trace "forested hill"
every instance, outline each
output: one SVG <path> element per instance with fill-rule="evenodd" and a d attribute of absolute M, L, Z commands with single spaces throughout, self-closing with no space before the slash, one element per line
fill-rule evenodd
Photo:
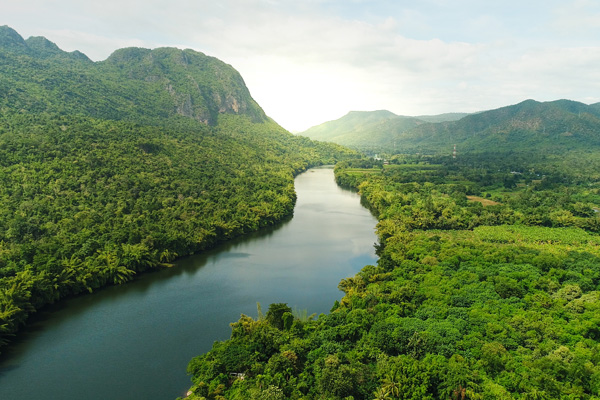
<path fill-rule="evenodd" d="M 367 123 L 345 118 L 320 125 L 303 133 L 307 136 L 317 138 L 325 131 L 335 131 L 335 135 L 325 136 L 322 139 L 370 151 L 383 151 L 387 153 L 422 153 L 429 154 L 450 153 L 455 143 L 459 153 L 517 152 L 528 151 L 551 153 L 585 149 L 600 145 L 600 104 L 589 105 L 569 100 L 560 100 L 549 102 L 539 102 L 532 100 L 527 100 L 518 104 L 473 114 L 448 114 L 448 120 L 442 121 L 421 116 L 411 120 L 404 117 L 389 118 Z M 450 119 L 463 116 L 456 120 Z"/>
<path fill-rule="evenodd" d="M 311 128 L 301 134 L 317 140 L 337 142 L 353 142 L 353 139 L 359 140 L 362 138 L 357 133 L 377 126 L 389 120 L 399 118 L 396 114 L 386 110 L 370 111 L 352 111 L 337 120 L 329 121 Z"/>
<path fill-rule="evenodd" d="M 428 116 L 411 117 L 398 115 L 386 110 L 376 111 L 352 111 L 337 120 L 326 122 L 303 132 L 300 134 L 316 140 L 328 141 L 363 150 L 376 152 L 385 149 L 392 149 L 397 143 L 396 139 L 399 135 L 427 122 L 434 122 L 453 121 L 468 115 L 464 113 L 452 113 Z"/>
<path fill-rule="evenodd" d="M 80 52 L 66 53 L 45 38 L 33 37 L 25 40 L 12 29 L 5 26 L 0 28 L 0 62 L 2 107 L 35 113 L 46 112 L 85 115 L 100 118 L 162 123 L 167 117 L 184 116 L 208 124 L 216 124 L 218 115 L 224 113 L 249 116 L 254 122 L 261 122 L 267 119 L 262 109 L 252 98 L 241 76 L 230 66 L 217 59 L 189 49 L 161 48 L 153 50 L 138 48 L 128 48 L 115 51 L 107 60 L 95 64 Z"/>
<path fill-rule="evenodd" d="M 142 271 L 168 265 L 177 257 L 203 250 L 220 241 L 270 225 L 292 215 L 295 198 L 292 176 L 310 166 L 354 156 L 353 152 L 336 145 L 320 143 L 290 134 L 267 117 L 250 95 L 240 75 L 231 66 L 192 50 L 162 49 L 119 49 L 105 61 L 93 62 L 80 52 L 66 53 L 45 38 L 24 39 L 9 27 L 0 27 L 0 344 L 4 344 L 36 309 L 68 296 L 127 281 Z"/>
<path fill-rule="evenodd" d="M 425 124 L 400 135 L 397 139 L 404 151 L 438 152 L 451 149 L 455 143 L 461 152 L 488 152 L 507 151 L 516 152 L 529 151 L 554 153 L 570 150 L 580 150 L 600 146 L 600 110 L 597 105 L 590 105 L 568 100 L 560 100 L 549 102 L 539 102 L 532 100 L 527 100 L 518 104 L 467 116 L 458 121 L 435 124 Z"/>

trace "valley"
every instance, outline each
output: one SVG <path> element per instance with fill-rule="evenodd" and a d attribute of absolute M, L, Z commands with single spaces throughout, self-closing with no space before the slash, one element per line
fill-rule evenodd
<path fill-rule="evenodd" d="M 8 398 L 42 397 L 43 393 L 28 391 L 35 376 L 57 398 L 128 398 L 130 384 L 146 397 L 208 400 L 261 399 L 599 399 L 600 387 L 600 103 L 587 104 L 565 99 L 540 102 L 531 99 L 487 111 L 409 117 L 386 111 L 356 111 L 293 136 L 270 118 L 252 97 L 240 74 L 222 61 L 193 50 L 128 48 L 115 50 L 106 60 L 95 62 L 79 51 L 65 52 L 43 37 L 22 38 L 15 30 L 0 26 L 0 344 L 2 352 L 0 387 Z M 98 367 L 70 391 L 59 376 L 75 375 L 87 364 Z M 178 372 L 161 383 L 161 376 L 187 362 L 191 383 Z M 66 328 L 80 319 L 87 322 L 71 330 L 83 332 L 70 341 Z M 76 368 L 55 367 L 65 357 Z M 335 165 L 333 178 L 329 169 L 310 169 L 324 164 Z M 128 371 L 111 369 L 116 363 L 127 365 Z M 70 319 L 69 304 L 75 304 L 75 319 Z M 146 348 L 145 338 L 162 352 Z M 76 357 L 91 351 L 93 358 Z"/>
<path fill-rule="evenodd" d="M 335 176 L 339 185 L 358 190 L 364 203 L 378 218 L 377 265 L 368 265 L 352 278 L 342 279 L 338 286 L 346 295 L 335 303 L 330 313 L 310 322 L 295 319 L 286 325 L 285 312 L 273 307 L 263 318 L 242 317 L 232 327 L 231 339 L 215 344 L 211 351 L 194 359 L 188 367 L 194 381 L 189 399 L 260 398 L 268 394 L 274 398 L 395 399 L 519 399 L 598 398 L 600 277 L 600 219 L 594 209 L 600 200 L 597 155 L 586 159 L 588 167 L 567 175 L 570 159 L 525 158 L 518 160 L 487 154 L 483 156 L 394 156 L 389 164 L 369 159 L 338 162 Z M 227 378 L 233 370 L 244 373 L 244 380 Z M 232 356 L 257 347 L 261 349 L 242 357 Z"/>
<path fill-rule="evenodd" d="M 131 397 L 160 400 L 185 395 L 191 383 L 185 369 L 191 358 L 210 349 L 215 341 L 227 339 L 231 332 L 229 323 L 238 319 L 242 313 L 256 316 L 258 301 L 266 310 L 270 303 L 288 301 L 297 316 L 307 319 L 311 314 L 328 313 L 334 301 L 342 296 L 336 286 L 340 279 L 354 275 L 365 265 L 376 262 L 375 250 L 374 217 L 360 205 L 358 194 L 339 188 L 335 183 L 332 168 L 313 168 L 295 178 L 297 200 L 293 218 L 263 229 L 220 244 L 199 254 L 176 259 L 176 266 L 137 276 L 126 284 L 107 287 L 90 295 L 67 299 L 37 312 L 15 342 L 4 351 L 0 363 L 0 398 L 118 399 Z M 36 384 L 30 384 L 34 375 Z"/>
<path fill-rule="evenodd" d="M 0 117 L 0 345 L 5 345 L 36 310 L 67 297 L 130 281 L 136 274 L 169 266 L 175 259 L 211 248 L 217 243 L 270 226 L 291 216 L 296 198 L 293 185 L 294 176 L 310 167 L 358 155 L 340 146 L 314 142 L 291 134 L 267 118 L 250 96 L 239 74 L 226 64 L 197 52 L 168 49 L 127 49 L 116 51 L 106 62 L 94 63 L 81 55 L 63 52 L 44 38 L 23 40 L 12 28 L 0 27 Z"/>

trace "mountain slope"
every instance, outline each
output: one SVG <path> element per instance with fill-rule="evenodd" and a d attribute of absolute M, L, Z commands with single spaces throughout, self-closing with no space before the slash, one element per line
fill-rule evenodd
<path fill-rule="evenodd" d="M 316 140 L 329 141 L 337 142 L 335 140 L 350 134 L 355 131 L 364 129 L 369 126 L 379 124 L 390 119 L 397 118 L 397 115 L 385 110 L 380 110 L 371 112 L 359 111 L 352 111 L 337 120 L 327 122 L 310 128 L 301 134 Z"/>
<path fill-rule="evenodd" d="M 106 61 L 94 63 L 78 52 L 66 53 L 45 38 L 31 38 L 24 40 L 13 29 L 0 26 L 0 71 L 3 94 L 0 98 L 0 104 L 6 107 L 33 112 L 58 112 L 119 120 L 124 119 L 160 124 L 163 119 L 176 116 L 188 117 L 210 125 L 216 124 L 218 115 L 222 113 L 246 115 L 256 122 L 267 120 L 265 113 L 252 98 L 241 76 L 230 66 L 214 58 L 192 50 L 180 50 L 172 48 L 148 49 L 132 48 L 116 50 Z"/>
<path fill-rule="evenodd" d="M 347 149 L 294 136 L 269 119 L 252 98 L 240 75 L 231 67 L 218 60 L 190 50 L 165 49 L 119 49 L 106 61 L 95 63 L 79 53 L 66 53 L 44 38 L 22 39 L 13 29 L 0 26 L 0 346 L 39 308 L 65 297 L 130 280 L 136 273 L 164 266 L 178 257 L 204 250 L 218 242 L 276 223 L 292 215 L 295 199 L 292 176 L 310 166 L 353 155 Z"/>
<path fill-rule="evenodd" d="M 414 127 L 424 121 L 409 117 L 402 117 L 385 110 L 379 110 L 370 112 L 356 111 L 350 112 L 343 117 L 337 120 L 326 122 L 322 124 L 311 128 L 301 133 L 303 135 L 315 140 L 328 141 L 364 150 L 377 148 L 390 143 L 391 131 L 401 132 Z"/>
<path fill-rule="evenodd" d="M 448 151 L 454 143 L 464 152 L 527 151 L 561 151 L 586 148 L 600 145 L 600 136 L 598 132 L 600 125 L 600 116 L 598 108 L 569 100 L 560 100 L 549 102 L 539 102 L 532 100 L 527 100 L 518 104 L 467 116 L 458 121 L 435 124 L 424 124 L 408 132 L 403 133 L 398 139 L 401 151 L 409 152 L 413 151 L 430 152 Z"/>
<path fill-rule="evenodd" d="M 531 100 L 493 110 L 463 116 L 463 114 L 444 114 L 440 116 L 427 116 L 422 119 L 390 115 L 374 118 L 380 114 L 360 113 L 351 113 L 339 120 L 328 122 L 303 132 L 303 134 L 318 140 L 326 140 L 368 151 L 398 153 L 450 153 L 455 143 L 460 152 L 512 152 L 529 151 L 558 152 L 578 149 L 580 150 L 600 146 L 600 103 L 590 105 L 565 99 L 548 102 L 539 102 Z M 448 118 L 440 122 L 427 122 L 423 119 L 437 121 Z"/>
<path fill-rule="evenodd" d="M 385 110 L 367 112 L 361 111 L 353 111 L 338 120 L 330 121 L 311 128 L 301 133 L 301 134 L 316 140 L 328 141 L 367 151 L 379 151 L 392 148 L 396 145 L 398 136 L 426 122 L 454 121 L 468 114 L 460 113 L 451 113 L 439 115 L 418 117 L 400 116 Z"/>
<path fill-rule="evenodd" d="M 160 101 L 159 106 L 170 116 L 179 115 L 195 119 L 207 124 L 215 124 L 220 113 L 247 115 L 255 122 L 262 122 L 266 120 L 266 116 L 261 108 L 252 98 L 241 76 L 230 66 L 217 59 L 192 50 L 180 50 L 172 48 L 161 48 L 153 50 L 134 48 L 116 50 L 107 60 L 99 65 L 100 71 L 108 76 L 113 75 L 122 82 L 125 78 L 131 85 L 125 89 L 127 93 L 138 92 L 143 87 L 150 87 L 155 96 L 149 100 Z M 137 96 L 131 100 L 139 102 L 145 100 Z M 111 90 L 119 90 L 115 86 Z"/>
<path fill-rule="evenodd" d="M 415 118 L 422 120 L 426 122 L 436 123 L 450 121 L 455 121 L 459 120 L 471 113 L 443 113 L 445 114 L 433 115 L 426 115 L 416 116 Z"/>

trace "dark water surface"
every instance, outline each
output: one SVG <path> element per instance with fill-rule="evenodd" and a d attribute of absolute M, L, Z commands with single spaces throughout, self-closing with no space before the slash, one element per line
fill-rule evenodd
<path fill-rule="evenodd" d="M 111 287 L 87 296 L 71 299 L 38 314 L 19 340 L 0 359 L 0 399 L 130 399 L 165 400 L 183 396 L 191 384 L 185 368 L 192 357 L 208 351 L 214 341 L 227 339 L 230 334 L 229 323 L 237 320 L 241 313 L 256 317 L 256 303 L 261 302 L 265 313 L 270 303 L 281 302 L 309 313 L 326 313 L 342 294 L 336 287 L 342 278 L 354 275 L 365 265 L 375 263 L 375 218 L 361 205 L 359 195 L 341 189 L 334 183 L 332 168 L 314 168 L 298 176 L 295 181 L 298 198 L 293 218 L 272 230 L 251 235 L 223 245 L 209 252 L 179 260 L 176 267 L 144 275 L 123 286 Z"/>

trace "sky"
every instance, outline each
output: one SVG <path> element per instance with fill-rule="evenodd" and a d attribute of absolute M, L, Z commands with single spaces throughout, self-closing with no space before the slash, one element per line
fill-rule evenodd
<path fill-rule="evenodd" d="M 79 50 L 95 61 L 105 60 L 115 49 L 132 46 L 149 48 L 164 47 L 190 48 L 218 58 L 240 72 L 253 97 L 271 118 L 290 131 L 299 132 L 327 121 L 338 119 L 350 111 L 388 110 L 400 115 L 431 115 L 449 112 L 472 112 L 497 108 L 530 99 L 548 101 L 566 98 L 590 104 L 600 101 L 600 1 L 594 0 L 203 0 L 53 0 L 0 0 L 0 25 L 8 25 L 25 37 L 44 36 L 66 51 Z"/>

